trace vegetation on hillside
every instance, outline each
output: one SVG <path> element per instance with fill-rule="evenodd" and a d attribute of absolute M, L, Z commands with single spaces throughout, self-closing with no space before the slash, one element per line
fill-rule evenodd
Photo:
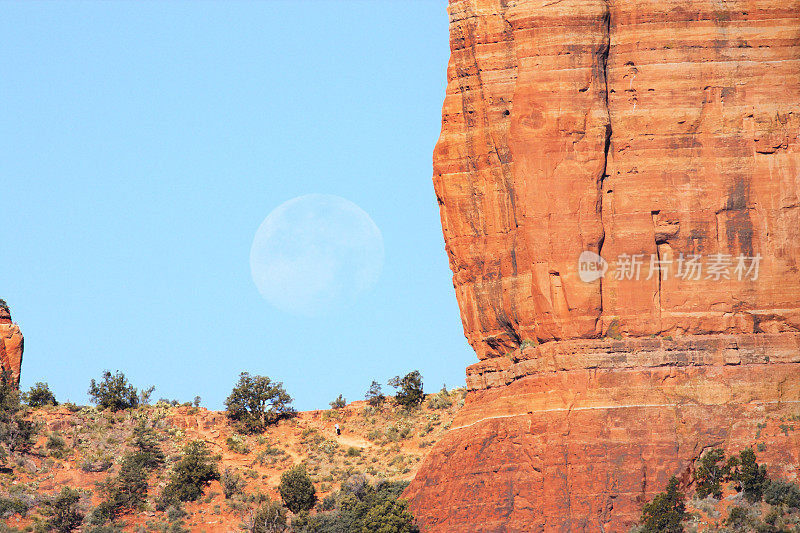
<path fill-rule="evenodd" d="M 295 412 L 291 405 L 293 399 L 284 389 L 282 383 L 273 381 L 267 376 L 252 376 L 246 372 L 241 372 L 239 381 L 225 401 L 226 410 L 229 418 L 241 432 L 250 434 L 263 432 L 269 426 L 284 418 L 292 416 Z"/>
<path fill-rule="evenodd" d="M 694 477 L 695 498 L 687 502 L 677 478 L 671 478 L 665 491 L 657 495 L 644 506 L 640 526 L 634 530 L 641 533 L 678 533 L 696 531 L 718 532 L 794 533 L 800 530 L 800 488 L 796 483 L 769 478 L 765 466 L 758 464 L 756 454 L 752 448 L 746 448 L 737 455 L 727 458 L 723 449 L 710 449 L 698 459 Z"/>
<path fill-rule="evenodd" d="M 243 375 L 233 389 L 227 411 L 219 414 L 197 407 L 198 402 L 160 401 L 151 406 L 137 388 L 120 372 L 106 372 L 89 386 L 95 406 L 59 405 L 46 383 L 38 383 L 22 396 L 7 379 L 0 391 L 0 435 L 4 470 L 0 480 L 0 531 L 82 531 L 96 533 L 123 531 L 175 531 L 202 530 L 204 524 L 225 524 L 226 530 L 259 531 L 415 531 L 412 517 L 400 493 L 431 445 L 445 432 L 458 408 L 463 404 L 465 390 L 446 391 L 415 399 L 411 408 L 397 401 L 384 401 L 379 386 L 370 388 L 372 402 L 343 405 L 343 397 L 330 410 L 294 414 L 288 392 L 267 377 Z M 420 375 L 404 391 L 413 395 L 422 388 Z M 341 436 L 334 433 L 334 423 L 341 427 Z"/>

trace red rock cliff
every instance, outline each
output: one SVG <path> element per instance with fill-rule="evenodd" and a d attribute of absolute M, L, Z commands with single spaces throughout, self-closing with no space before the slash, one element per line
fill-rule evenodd
<path fill-rule="evenodd" d="M 780 1 L 450 0 L 451 53 L 441 135 L 434 154 L 434 183 L 465 333 L 481 361 L 467 370 L 471 394 L 449 437 L 436 446 L 407 493 L 422 525 L 428 531 L 619 531 L 631 525 L 643 503 L 675 473 L 688 478 L 692 460 L 705 446 L 747 446 L 765 416 L 796 413 L 800 404 L 800 115 L 800 0 Z M 796 475 L 798 439 L 788 436 L 762 457 L 776 471 Z M 592 281 L 581 278 L 579 258 L 584 251 L 600 254 L 608 264 L 605 276 Z"/>
<path fill-rule="evenodd" d="M 10 373 L 12 378 L 17 385 L 19 384 L 24 343 L 23 337 L 18 326 L 12 322 L 10 312 L 7 306 L 0 299 L 0 368 Z"/>

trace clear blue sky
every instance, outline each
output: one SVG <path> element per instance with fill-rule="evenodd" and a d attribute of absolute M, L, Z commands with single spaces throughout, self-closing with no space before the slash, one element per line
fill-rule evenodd
<path fill-rule="evenodd" d="M 448 56 L 448 21 L 444 1 L 289 2 L 258 3 L 2 3 L 0 72 L 0 165 L 2 220 L 0 298 L 6 299 L 25 336 L 22 387 L 47 380 L 59 399 L 85 403 L 89 380 L 105 370 L 122 370 L 137 387 L 156 385 L 155 396 L 187 401 L 200 394 L 206 407 L 219 408 L 242 370 L 282 380 L 300 409 L 322 408 L 338 394 L 360 400 L 371 382 L 419 368 L 429 391 L 464 384 L 464 367 L 476 359 L 463 336 L 431 181 L 431 154 L 438 135 Z M 249 253 L 255 231 L 272 209 L 287 200 L 308 193 L 334 194 L 353 201 L 369 214 L 383 233 L 386 261 L 379 282 L 350 309 L 325 318 L 290 316 L 270 306 L 259 294 L 250 276 Z"/>

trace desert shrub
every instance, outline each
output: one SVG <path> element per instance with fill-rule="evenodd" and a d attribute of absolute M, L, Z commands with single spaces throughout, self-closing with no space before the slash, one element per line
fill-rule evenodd
<path fill-rule="evenodd" d="M 772 505 L 785 505 L 789 508 L 800 509 L 800 487 L 795 483 L 776 480 L 765 483 L 763 494 L 763 498 L 766 503 Z"/>
<path fill-rule="evenodd" d="M 620 327 L 619 319 L 615 318 L 609 323 L 609 325 L 605 333 L 605 337 L 617 340 L 622 340 L 621 328 Z"/>
<path fill-rule="evenodd" d="M 375 408 L 380 408 L 385 400 L 385 397 L 382 393 L 382 389 L 380 383 L 373 380 L 366 394 L 365 395 L 365 399 L 369 405 Z"/>
<path fill-rule="evenodd" d="M 277 502 L 271 501 L 266 501 L 254 512 L 247 529 L 253 533 L 277 533 L 286 530 L 287 525 L 286 512 L 285 508 Z"/>
<path fill-rule="evenodd" d="M 762 500 L 763 490 L 764 486 L 767 480 L 766 467 L 757 463 L 755 454 L 751 448 L 747 448 L 740 452 L 740 465 L 737 478 L 741 485 L 743 494 L 748 501 L 754 502 Z"/>
<path fill-rule="evenodd" d="M 167 485 L 163 491 L 159 507 L 163 509 L 172 504 L 189 501 L 195 501 L 201 497 L 205 488 L 213 481 L 220 479 L 220 474 L 215 460 L 210 454 L 206 444 L 202 441 L 196 440 L 188 443 L 184 448 L 182 457 L 174 467 Z"/>
<path fill-rule="evenodd" d="M 202 400 L 200 396 L 198 395 L 199 396 L 195 396 L 192 405 L 193 403 L 193 407 L 198 408 L 199 408 Z"/>
<path fill-rule="evenodd" d="M 47 383 L 38 382 L 30 388 L 28 392 L 23 394 L 23 399 L 30 407 L 35 408 L 51 405 L 59 405 L 55 397 Z"/>
<path fill-rule="evenodd" d="M 158 435 L 144 420 L 134 427 L 131 444 L 135 447 L 130 459 L 140 465 L 145 471 L 152 471 L 162 466 L 165 460 L 165 456 L 160 447 Z"/>
<path fill-rule="evenodd" d="M 4 457 L 11 453 L 18 452 L 28 452 L 32 446 L 37 429 L 35 424 L 25 419 L 20 412 L 22 408 L 20 401 L 20 395 L 11 374 L 4 369 L 0 374 L 0 445 L 2 445 L 0 456 Z"/>
<path fill-rule="evenodd" d="M 354 447 L 350 446 L 352 447 L 348 447 L 346 454 L 350 457 L 356 457 L 361 455 L 361 449 Z"/>
<path fill-rule="evenodd" d="M 403 500 L 389 498 L 385 498 L 374 505 L 368 510 L 362 521 L 361 529 L 361 533 L 410 533 L 418 531 L 413 522 L 413 516 L 408 509 L 408 503 Z"/>
<path fill-rule="evenodd" d="M 283 460 L 286 455 L 285 451 L 279 448 L 271 446 L 268 446 L 256 455 L 256 460 L 260 465 L 270 464 L 274 464 L 279 461 Z"/>
<path fill-rule="evenodd" d="M 666 491 L 656 495 L 652 501 L 644 505 L 641 521 L 643 533 L 680 533 L 684 531 L 682 522 L 686 517 L 684 494 L 679 491 L 677 478 L 673 476 L 669 482 Z"/>
<path fill-rule="evenodd" d="M 376 485 L 369 485 L 363 475 L 354 475 L 342 484 L 341 490 L 325 499 L 322 506 L 322 511 L 312 516 L 301 514 L 292 523 L 293 531 L 300 533 L 326 533 L 351 532 L 412 533 L 418 531 L 405 501 L 398 499 L 408 483 L 402 482 L 380 482 Z"/>
<path fill-rule="evenodd" d="M 95 523 L 101 524 L 114 519 L 125 511 L 133 511 L 141 509 L 145 503 L 148 491 L 147 470 L 129 454 L 123 459 L 120 470 L 116 476 L 109 479 L 100 485 L 100 489 L 106 499 L 94 510 L 93 517 Z"/>
<path fill-rule="evenodd" d="M 707 452 L 700 458 L 698 466 L 696 470 L 695 477 L 697 484 L 697 496 L 702 499 L 710 495 L 717 499 L 722 498 L 722 491 L 721 484 L 730 480 L 732 471 L 735 466 L 736 460 L 725 462 L 725 452 L 721 449 L 714 449 Z"/>
<path fill-rule="evenodd" d="M 226 499 L 230 498 L 234 495 L 242 493 L 245 486 L 245 482 L 239 474 L 230 468 L 228 467 L 221 473 L 220 482 L 223 488 L 223 492 Z"/>
<path fill-rule="evenodd" d="M 269 377 L 263 376 L 251 376 L 246 372 L 242 372 L 237 384 L 225 401 L 227 416 L 242 433 L 256 433 L 263 432 L 269 424 L 274 424 L 282 418 L 294 415 L 295 411 L 291 406 L 292 398 L 284 389 L 281 382 L 273 383 Z"/>
<path fill-rule="evenodd" d="M 29 509 L 29 504 L 18 498 L 9 498 L 0 496 L 0 518 L 8 518 L 13 515 L 17 514 L 24 517 L 27 513 Z"/>
<path fill-rule="evenodd" d="M 307 511 L 313 508 L 317 500 L 316 492 L 312 482 L 305 470 L 304 466 L 296 466 L 282 474 L 279 486 L 279 491 L 282 499 L 286 507 L 295 514 L 302 511 Z"/>
<path fill-rule="evenodd" d="M 397 391 L 394 398 L 396 403 L 408 409 L 417 408 L 424 400 L 423 383 L 421 373 L 415 370 L 407 374 L 403 377 L 396 376 L 389 381 L 389 385 L 398 390 Z"/>
<path fill-rule="evenodd" d="M 139 510 L 144 506 L 148 493 L 148 474 L 162 465 L 165 459 L 163 452 L 160 448 L 156 432 L 143 421 L 134 427 L 131 443 L 134 449 L 123 457 L 120 469 L 117 475 L 106 480 L 100 488 L 106 499 L 92 512 L 92 522 L 96 524 L 102 524 L 109 520 L 113 520 L 123 512 Z"/>
<path fill-rule="evenodd" d="M 436 394 L 431 396 L 428 401 L 428 408 L 435 410 L 446 409 L 452 406 L 452 400 L 445 386 L 440 391 L 440 392 Z"/>
<path fill-rule="evenodd" d="M 226 444 L 229 450 L 241 454 L 248 454 L 250 451 L 250 449 L 245 441 L 242 436 L 238 435 L 232 435 L 226 439 Z"/>
<path fill-rule="evenodd" d="M 346 399 L 341 395 L 343 394 L 339 394 L 339 395 L 336 399 L 329 403 L 330 407 L 333 409 L 339 409 L 344 408 L 347 404 Z"/>
<path fill-rule="evenodd" d="M 109 457 L 92 456 L 85 459 L 80 465 L 80 469 L 85 472 L 102 472 L 110 469 L 114 462 Z"/>
<path fill-rule="evenodd" d="M 59 458 L 63 457 L 66 446 L 66 441 L 56 432 L 49 434 L 45 446 L 52 457 Z"/>
<path fill-rule="evenodd" d="M 45 524 L 49 531 L 57 531 L 61 533 L 68 533 L 80 527 L 83 521 L 84 516 L 79 507 L 80 498 L 80 494 L 77 490 L 64 486 L 61 491 L 45 503 L 43 510 L 43 515 L 50 517 Z"/>
<path fill-rule="evenodd" d="M 318 450 L 329 455 L 333 455 L 339 449 L 339 445 L 336 441 L 328 440 L 324 440 L 318 444 Z"/>
<path fill-rule="evenodd" d="M 149 405 L 151 400 L 152 395 L 155 390 L 155 386 L 150 386 L 149 388 L 139 391 L 139 405 Z"/>
<path fill-rule="evenodd" d="M 385 433 L 385 437 L 387 441 L 392 442 L 396 442 L 402 439 L 401 432 L 395 425 L 391 425 L 386 428 Z"/>
<path fill-rule="evenodd" d="M 90 383 L 88 393 L 92 402 L 102 409 L 110 409 L 115 411 L 138 407 L 140 400 L 137 389 L 130 384 L 124 374 L 119 371 L 112 375 L 110 371 L 107 370 L 103 372 L 102 380 L 98 383 L 93 378 Z"/>
<path fill-rule="evenodd" d="M 741 531 L 750 526 L 750 519 L 747 511 L 745 508 L 738 506 L 734 506 L 729 510 L 729 515 L 725 521 L 725 524 L 730 527 L 735 531 Z"/>

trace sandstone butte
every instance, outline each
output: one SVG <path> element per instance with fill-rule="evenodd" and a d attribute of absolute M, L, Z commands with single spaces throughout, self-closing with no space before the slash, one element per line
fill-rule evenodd
<path fill-rule="evenodd" d="M 22 359 L 24 344 L 24 339 L 18 326 L 12 322 L 10 311 L 4 301 L 0 300 L 0 366 L 2 370 L 9 373 L 16 385 L 19 384 Z"/>
<path fill-rule="evenodd" d="M 800 0 L 629 0 L 449 0 L 451 58 L 440 135 L 434 154 L 434 184 L 465 335 L 481 360 L 467 369 L 468 399 L 449 432 L 431 451 L 406 494 L 422 528 L 426 532 L 497 531 L 626 531 L 639 518 L 642 504 L 664 489 L 670 475 L 691 483 L 694 460 L 712 445 L 734 452 L 754 444 L 763 420 L 800 412 L 800 73 Z M 800 442 L 793 433 L 768 437 L 758 457 L 774 476 L 798 479 Z M 597 253 L 609 263 L 606 275 L 592 282 L 581 281 L 578 260 L 583 250 Z M 678 263 L 697 254 L 703 269 L 700 276 L 676 276 Z M 639 280 L 626 269 L 622 254 L 643 258 Z M 735 270 L 740 260 L 759 256 L 758 275 Z M 649 270 L 651 256 L 662 269 Z"/>

